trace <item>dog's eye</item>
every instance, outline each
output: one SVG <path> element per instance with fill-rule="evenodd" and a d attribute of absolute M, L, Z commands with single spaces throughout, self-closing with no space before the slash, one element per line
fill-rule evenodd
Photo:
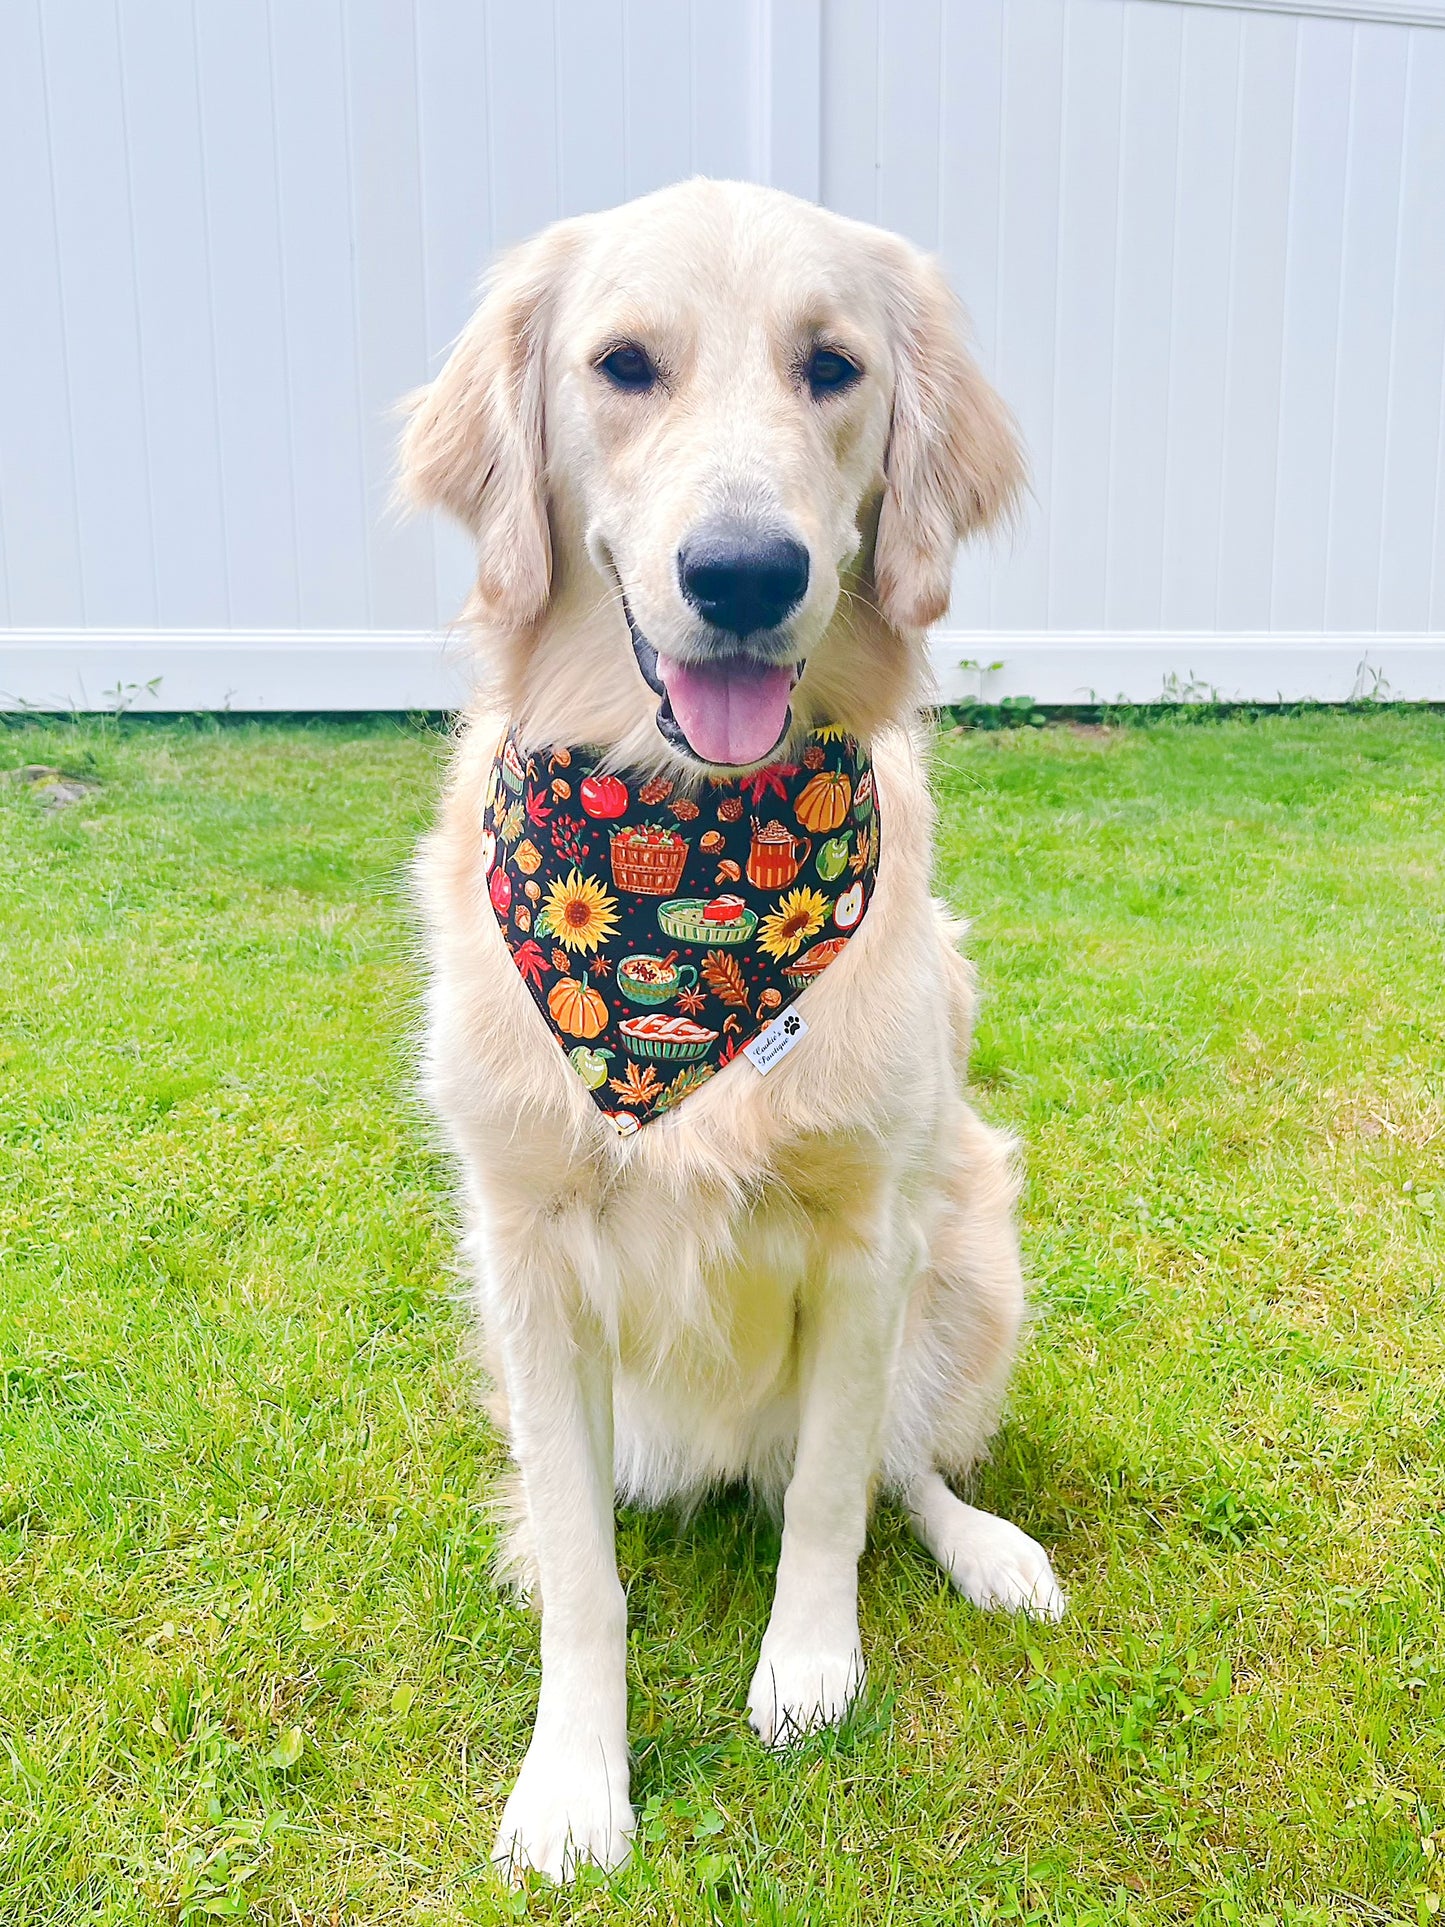
<path fill-rule="evenodd" d="M 657 379 L 656 369 L 645 351 L 635 344 L 623 343 L 613 348 L 596 363 L 597 368 L 616 388 L 629 391 L 644 391 L 653 387 Z"/>
<path fill-rule="evenodd" d="M 846 389 L 861 377 L 862 371 L 858 365 L 839 351 L 818 347 L 811 352 L 804 367 L 804 375 L 814 396 Z"/>

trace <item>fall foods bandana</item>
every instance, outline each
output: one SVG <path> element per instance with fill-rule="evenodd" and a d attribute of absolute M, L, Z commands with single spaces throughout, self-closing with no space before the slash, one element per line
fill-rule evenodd
<path fill-rule="evenodd" d="M 876 877 L 880 830 L 871 763 L 856 741 L 831 727 L 813 732 L 797 763 L 778 763 L 739 779 L 707 779 L 694 796 L 664 776 L 644 781 L 597 772 L 586 751 L 553 746 L 524 756 L 509 733 L 491 770 L 484 811 L 483 856 L 490 898 L 513 961 L 572 1066 L 595 1101 L 625 1135 L 666 1112 L 715 1074 L 839 955 L 866 912 Z"/>

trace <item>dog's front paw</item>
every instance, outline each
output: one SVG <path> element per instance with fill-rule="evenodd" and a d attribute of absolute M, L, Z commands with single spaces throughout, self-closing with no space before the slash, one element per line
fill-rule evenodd
<path fill-rule="evenodd" d="M 866 1674 L 861 1648 L 855 1636 L 851 1645 L 840 1641 L 835 1647 L 801 1641 L 792 1643 L 765 1640 L 749 1691 L 748 1708 L 751 1725 L 766 1745 L 784 1747 L 810 1732 L 841 1721 L 862 1688 Z"/>
<path fill-rule="evenodd" d="M 583 1862 L 593 1862 L 605 1869 L 616 1868 L 628 1858 L 634 1818 L 629 1799 L 625 1752 L 620 1771 L 611 1770 L 600 1740 L 587 1748 L 539 1747 L 535 1740 L 505 1806 L 492 1861 L 514 1885 L 532 1870 L 560 1883 L 572 1879 Z"/>
<path fill-rule="evenodd" d="M 944 1563 L 955 1586 L 982 1609 L 1019 1612 L 1054 1622 L 1064 1618 L 1067 1602 L 1044 1548 L 1009 1521 L 972 1511 L 967 1532 L 963 1532 Z"/>

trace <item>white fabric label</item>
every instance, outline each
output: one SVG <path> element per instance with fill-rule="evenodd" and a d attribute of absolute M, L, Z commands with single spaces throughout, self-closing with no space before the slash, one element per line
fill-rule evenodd
<path fill-rule="evenodd" d="M 796 1010 L 791 1008 L 781 1012 L 744 1047 L 743 1053 L 762 1075 L 766 1075 L 807 1033 L 808 1026 Z"/>

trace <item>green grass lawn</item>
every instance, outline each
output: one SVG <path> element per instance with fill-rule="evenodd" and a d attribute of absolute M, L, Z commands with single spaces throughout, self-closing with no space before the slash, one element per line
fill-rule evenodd
<path fill-rule="evenodd" d="M 0 731 L 0 766 L 48 762 L 99 780 L 85 800 L 50 813 L 24 784 L 0 788 L 0 1923 L 379 1922 L 1426 1922 L 1445 1897 L 1445 1653 L 1440 1642 L 1445 1511 L 1445 1043 L 1445 716 L 1385 713 L 944 737 L 939 887 L 971 916 L 985 997 L 975 1060 L 979 1104 L 1028 1143 L 1025 1243 L 1039 1315 L 980 1497 L 1047 1543 L 1073 1608 L 1059 1628 L 982 1616 L 953 1595 L 892 1517 L 880 1518 L 861 1578 L 871 1694 L 844 1732 L 770 1758 L 747 1733 L 743 1701 L 767 1607 L 777 1532 L 731 1497 L 689 1524 L 629 1515 L 619 1536 L 632 1623 L 632 1719 L 641 1852 L 617 1880 L 509 1896 L 487 1870 L 500 1804 L 524 1749 L 537 1685 L 536 1622 L 490 1589 L 487 1485 L 500 1453 L 471 1402 L 451 1260 L 447 1174 L 408 1091 L 417 981 L 403 870 L 440 778 L 444 741 L 398 725 L 19 724 Z"/>

